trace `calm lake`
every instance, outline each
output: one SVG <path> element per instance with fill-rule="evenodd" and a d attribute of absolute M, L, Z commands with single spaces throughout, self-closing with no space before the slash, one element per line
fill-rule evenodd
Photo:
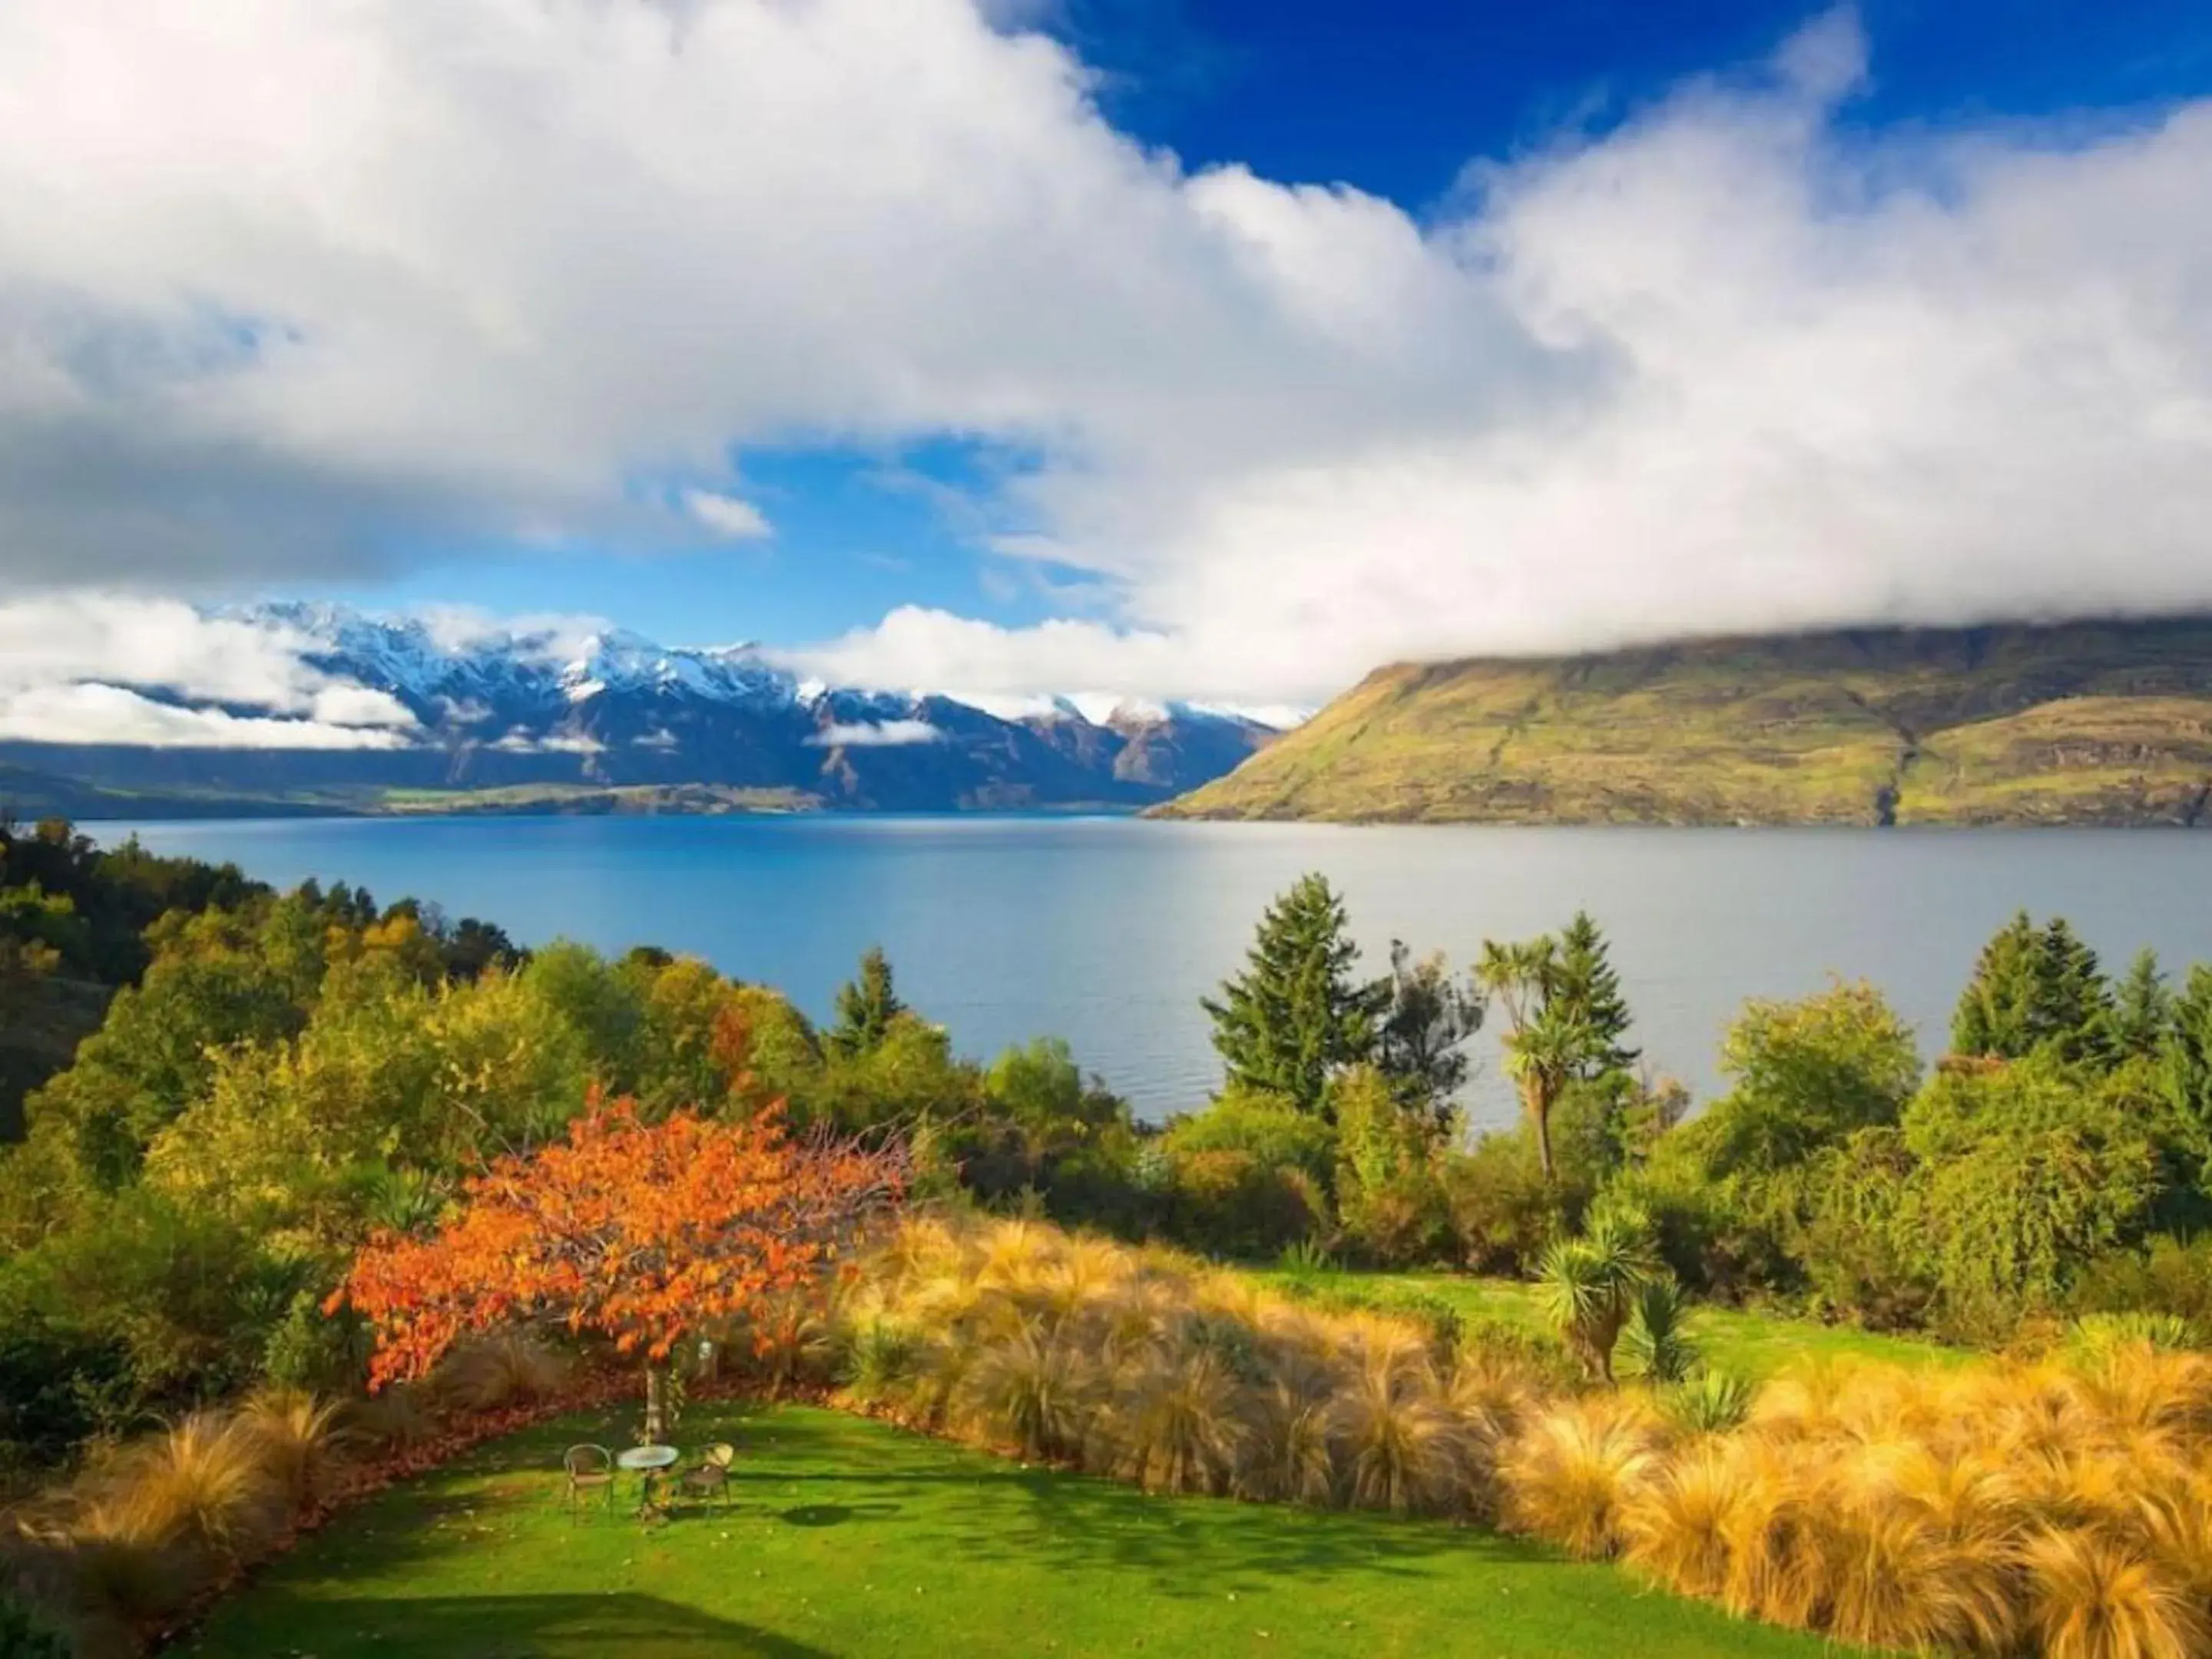
<path fill-rule="evenodd" d="M 2173 966 L 2212 957 L 2212 838 L 2177 831 L 1692 830 L 1170 823 L 1117 817 L 568 817 L 241 821 L 89 826 L 106 842 L 135 831 L 155 849 L 237 861 L 251 874 L 285 885 L 311 876 L 367 884 L 380 902 L 410 894 L 498 922 L 525 944 L 569 936 L 614 951 L 641 941 L 704 956 L 728 974 L 779 985 L 818 1018 L 866 945 L 885 945 L 906 998 L 978 1056 L 1039 1034 L 1066 1036 L 1079 1060 L 1153 1117 L 1201 1104 L 1218 1074 L 1198 998 L 1235 969 L 1265 903 L 1304 870 L 1322 870 L 1346 896 L 1358 935 L 1380 972 L 1393 936 L 1468 963 L 1485 937 L 1519 937 L 1556 927 L 1585 907 L 1608 932 L 1649 1062 L 1711 1093 L 1720 1033 L 1744 999 L 1817 990 L 1832 974 L 1875 980 L 1936 1048 L 1980 944 L 2016 908 L 2066 915 L 2116 969 L 2146 944 Z M 1479 1122 L 1508 1117 L 1510 1101 L 1488 1043 L 1470 1107 Z"/>

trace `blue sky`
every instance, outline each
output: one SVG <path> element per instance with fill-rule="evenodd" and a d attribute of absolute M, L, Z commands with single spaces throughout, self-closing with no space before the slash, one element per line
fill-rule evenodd
<path fill-rule="evenodd" d="M 1692 77 L 1741 72 L 1821 12 L 1816 5 L 1738 0 L 1555 0 L 1541 4 L 1396 0 L 1056 0 L 1019 13 L 1067 45 L 1097 74 L 1097 100 L 1115 127 L 1196 168 L 1238 164 L 1277 181 L 1352 185 L 1425 217 L 1449 205 L 1468 164 L 1538 152 L 1566 134 L 1600 134 Z M 1088 609 L 1074 575 L 997 556 L 988 548 L 994 481 L 1018 465 L 986 445 L 949 437 L 902 445 L 761 447 L 735 456 L 747 493 L 775 526 L 769 541 L 673 554 L 609 539 L 548 556 L 533 548 L 427 543 L 404 580 L 270 589 L 377 605 L 465 604 L 501 615 L 552 609 L 600 614 L 664 640 L 808 641 L 866 626 L 898 605 L 930 606 L 1014 628 Z M 1858 7 L 1874 58 L 1870 82 L 1839 112 L 1838 126 L 1869 136 L 2051 121 L 2123 122 L 2212 88 L 2212 7 L 2184 0 L 1866 0 Z"/>
<path fill-rule="evenodd" d="M 1821 9 L 1757 0 L 1555 0 L 1541 4 L 1434 3 L 1431 0 L 1067 0 L 1062 30 L 1116 78 L 1106 98 L 1118 121 L 1198 163 L 1243 161 L 1276 178 L 1346 181 L 1417 207 L 1445 193 L 1467 161 L 1548 143 L 1564 125 L 1602 125 L 1686 77 L 1729 70 L 1762 57 Z M 2212 7 L 2181 0 L 1863 0 L 1858 8 L 1874 53 L 1873 84 L 1848 118 L 1869 126 L 2043 116 L 2191 95 L 2212 86 Z"/>
<path fill-rule="evenodd" d="M 1836 5 L 1686 0 L 364 0 L 330 8 L 284 0 L 10 0 L 0 35 L 0 638 L 41 647 L 0 653 L 0 731 L 96 738 L 100 696 L 183 607 L 260 595 L 607 619 L 674 644 L 758 640 L 811 673 L 872 686 L 1317 702 L 1382 662 L 1839 625 L 1997 621 L 2212 608 L 2212 8 L 2197 0 L 1873 0 Z M 224 647 L 167 641 L 168 656 L 215 665 Z"/>

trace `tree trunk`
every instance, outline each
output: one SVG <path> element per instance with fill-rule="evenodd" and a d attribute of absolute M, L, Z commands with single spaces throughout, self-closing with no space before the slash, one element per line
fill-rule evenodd
<path fill-rule="evenodd" d="M 1541 1178 L 1547 1188 L 1553 1183 L 1554 1166 L 1549 1120 L 1551 1103 L 1548 1091 L 1540 1079 L 1530 1078 L 1523 1081 L 1523 1090 L 1528 1112 L 1534 1127 L 1538 1146 Z"/>
<path fill-rule="evenodd" d="M 654 1444 L 665 1444 L 668 1428 L 666 1414 L 669 1370 L 667 1363 L 649 1361 L 646 1367 L 646 1407 L 644 1429 L 646 1442 Z"/>

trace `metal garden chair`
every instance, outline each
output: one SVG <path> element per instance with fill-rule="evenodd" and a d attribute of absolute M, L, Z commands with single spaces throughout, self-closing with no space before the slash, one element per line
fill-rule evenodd
<path fill-rule="evenodd" d="M 735 1455 L 734 1447 L 725 1442 L 708 1446 L 691 1467 L 684 1471 L 679 1479 L 679 1490 L 684 1494 L 704 1498 L 719 1496 L 726 1505 L 730 1498 L 731 1473 Z"/>
<path fill-rule="evenodd" d="M 567 1498 L 573 1522 L 580 1505 L 594 1492 L 603 1492 L 607 1509 L 612 1510 L 616 1483 L 614 1456 L 605 1448 L 595 1444 L 580 1444 L 570 1447 L 563 1455 L 562 1463 L 567 1480 Z"/>

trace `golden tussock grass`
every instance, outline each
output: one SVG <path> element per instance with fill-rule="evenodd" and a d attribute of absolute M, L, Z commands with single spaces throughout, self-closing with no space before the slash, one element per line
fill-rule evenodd
<path fill-rule="evenodd" d="M 294 1511 L 321 1504 L 331 1494 L 343 1462 L 349 1437 L 340 1401 L 323 1400 L 304 1390 L 270 1388 L 247 1398 L 235 1420 L 240 1429 L 257 1446 L 267 1475 Z"/>
<path fill-rule="evenodd" d="M 1493 1520 L 1585 1558 L 1614 1557 L 1665 1589 L 1844 1642 L 1913 1650 L 2112 1659 L 2212 1655 L 2212 1363 L 2118 1331 L 2034 1363 L 1997 1361 L 1940 1372 L 1854 1362 L 1802 1368 L 1710 1412 L 1686 1411 L 1677 1392 L 1573 1391 L 1505 1346 L 1446 1352 L 1413 1320 L 1370 1310 L 1331 1312 L 1166 1249 L 1073 1237 L 1041 1224 L 919 1221 L 885 1245 L 841 1316 L 856 1392 L 862 1352 L 871 1353 L 872 1407 L 1034 1458 L 1057 1459 L 1167 1490 Z"/>
<path fill-rule="evenodd" d="M 1625 1510 L 1644 1485 L 1658 1473 L 1663 1431 L 1656 1413 L 1640 1395 L 1599 1395 L 1553 1407 L 1531 1420 L 1508 1448 L 1500 1465 L 1504 1517 L 1508 1526 L 1549 1540 L 1579 1557 L 1610 1556 L 1620 1547 Z"/>
<path fill-rule="evenodd" d="M 522 1330 L 502 1330 L 472 1338 L 454 1347 L 440 1363 L 426 1384 L 441 1405 L 478 1413 L 516 1403 L 546 1399 L 558 1391 L 567 1379 L 567 1364 L 562 1357 L 540 1340 Z"/>
<path fill-rule="evenodd" d="M 2036 1651 L 2051 1659 L 2187 1659 L 2207 1650 L 2207 1628 L 2203 1603 L 2146 1553 L 2123 1541 L 2090 1530 L 2049 1530 L 2030 1540 L 2024 1549 L 2028 1621 Z"/>

